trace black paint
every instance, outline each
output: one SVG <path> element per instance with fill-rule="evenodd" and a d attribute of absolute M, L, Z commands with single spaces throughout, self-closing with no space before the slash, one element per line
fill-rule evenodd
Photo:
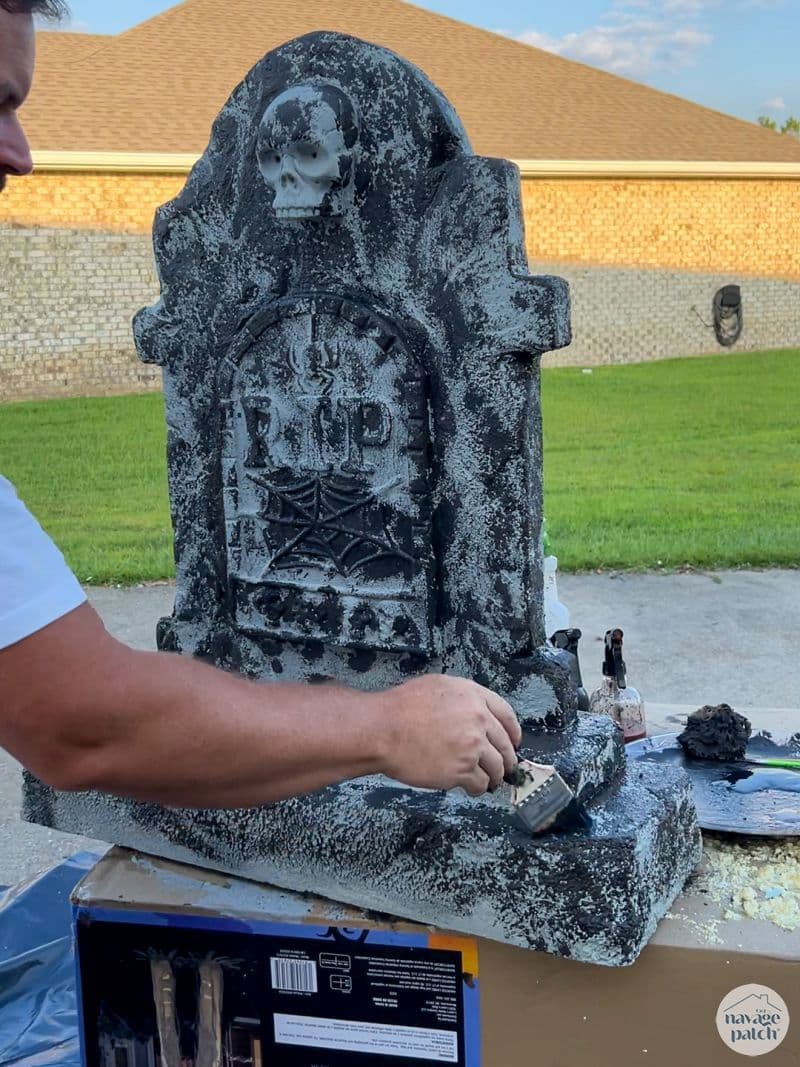
<path fill-rule="evenodd" d="M 699 823 L 702 828 L 722 832 L 771 836 L 800 836 L 800 772 L 753 767 L 728 761 L 689 758 L 679 743 L 678 734 L 666 734 L 631 743 L 626 748 L 629 760 L 636 760 L 639 765 L 656 763 L 661 767 L 680 767 L 688 773 L 697 810 Z M 800 755 L 800 739 L 796 738 L 780 743 L 769 736 L 757 735 L 744 754 L 755 759 L 766 756 L 796 758 Z"/>

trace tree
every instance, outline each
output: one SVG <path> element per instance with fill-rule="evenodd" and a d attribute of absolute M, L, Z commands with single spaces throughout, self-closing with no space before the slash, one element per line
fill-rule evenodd
<path fill-rule="evenodd" d="M 780 128 L 780 133 L 790 135 L 800 139 L 800 119 L 793 116 L 789 116 Z M 757 120 L 760 125 L 775 132 L 779 132 L 776 120 L 768 116 L 760 115 Z"/>

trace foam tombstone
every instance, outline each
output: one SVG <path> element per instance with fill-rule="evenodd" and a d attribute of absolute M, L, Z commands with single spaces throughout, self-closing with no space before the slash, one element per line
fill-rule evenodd
<path fill-rule="evenodd" d="M 268 54 L 236 89 L 215 123 L 209 145 L 178 198 L 158 211 L 153 232 L 162 298 L 135 318 L 135 336 L 141 359 L 163 367 L 177 580 L 174 613 L 159 624 L 158 645 L 263 680 L 336 681 L 362 688 L 389 687 L 423 671 L 465 675 L 501 693 L 513 704 L 525 727 L 524 755 L 556 764 L 580 797 L 593 802 L 594 829 L 533 840 L 517 828 L 505 798 L 418 791 L 381 779 L 361 779 L 303 798 L 247 812 L 182 812 L 90 795 L 63 797 L 28 779 L 25 805 L 30 818 L 134 847 L 447 927 L 600 963 L 630 963 L 644 944 L 698 858 L 699 838 L 688 786 L 680 772 L 642 769 L 628 779 L 620 733 L 608 718 L 577 715 L 575 690 L 544 635 L 540 531 L 543 502 L 539 357 L 570 342 L 568 289 L 560 278 L 530 276 L 524 250 L 519 172 L 510 161 L 477 157 L 453 108 L 419 70 L 383 48 L 327 31 L 302 37 Z"/>

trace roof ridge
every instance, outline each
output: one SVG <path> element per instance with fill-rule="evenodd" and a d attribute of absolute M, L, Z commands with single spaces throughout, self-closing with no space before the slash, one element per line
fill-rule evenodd
<path fill-rule="evenodd" d="M 595 75 L 631 85 L 638 89 L 677 101 L 683 106 L 689 106 L 717 116 L 725 118 L 766 133 L 776 132 L 762 127 L 757 123 L 703 104 L 626 76 L 614 73 L 518 40 L 511 36 L 431 10 L 412 0 L 378 0 L 386 5 L 411 8 L 424 17 L 451 25 L 462 32 L 466 29 L 473 33 L 491 38 L 494 43 L 499 43 L 508 48 L 524 50 L 528 56 L 531 51 L 547 57 L 556 63 L 561 63 L 580 68 Z M 153 27 L 156 23 L 170 19 L 191 8 L 201 6 L 204 0 L 178 0 L 175 4 L 117 34 L 108 35 L 108 40 L 103 48 L 85 54 L 74 62 L 81 63 L 102 51 L 109 43 L 128 38 L 144 29 Z M 80 34 L 81 37 L 104 36 L 96 34 Z"/>
<path fill-rule="evenodd" d="M 142 21 L 135 24 L 120 32 L 117 36 L 120 40 L 126 39 L 144 30 L 152 28 L 154 24 L 172 19 L 176 14 L 181 13 L 191 7 L 196 5 L 197 0 L 178 0 L 172 5 Z"/>

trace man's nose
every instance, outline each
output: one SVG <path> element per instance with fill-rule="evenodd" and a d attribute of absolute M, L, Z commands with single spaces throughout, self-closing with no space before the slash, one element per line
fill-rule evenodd
<path fill-rule="evenodd" d="M 16 113 L 0 116 L 0 172 L 22 175 L 29 174 L 33 168 L 33 163 L 30 148 Z"/>

